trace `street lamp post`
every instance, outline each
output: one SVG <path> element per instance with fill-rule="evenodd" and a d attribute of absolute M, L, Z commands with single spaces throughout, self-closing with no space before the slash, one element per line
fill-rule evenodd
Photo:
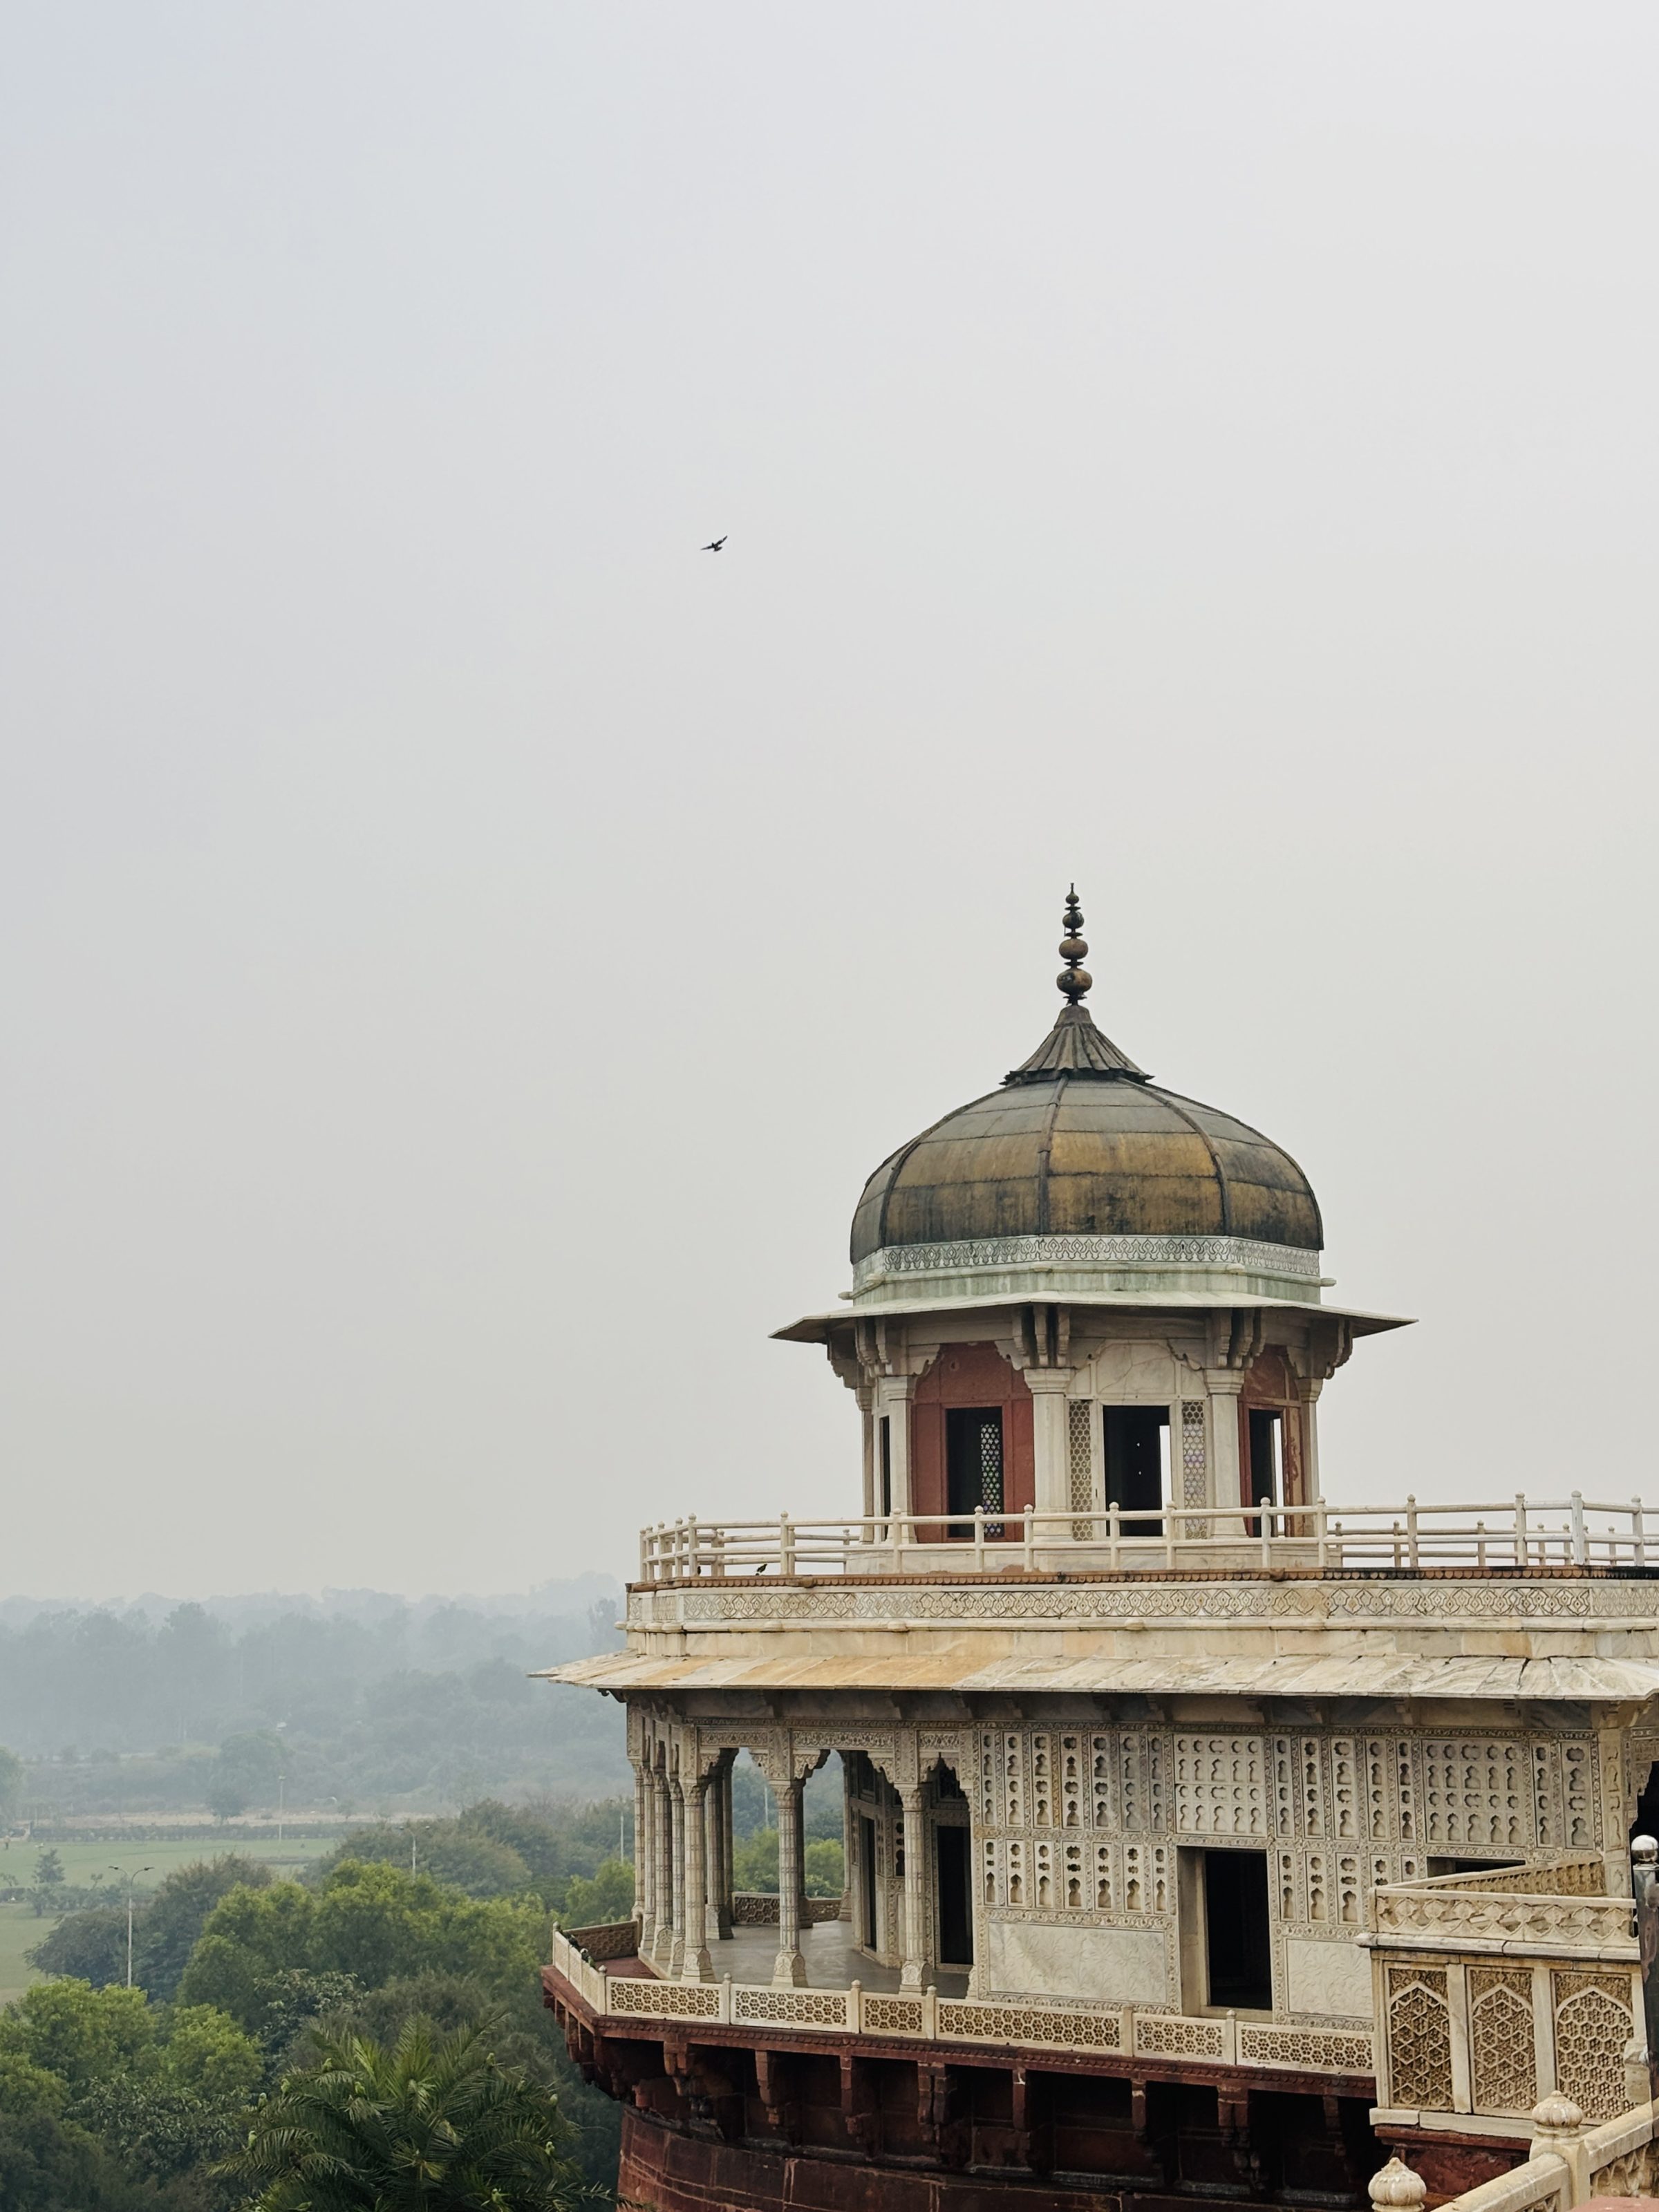
<path fill-rule="evenodd" d="M 133 1984 L 134 1877 L 132 1872 L 127 1871 L 125 1875 L 127 1891 L 126 1900 L 126 1985 L 130 1990 Z M 150 1864 L 136 1870 L 139 1875 L 154 1870 Z M 112 1863 L 110 1869 L 121 1875 L 125 1870 Z"/>

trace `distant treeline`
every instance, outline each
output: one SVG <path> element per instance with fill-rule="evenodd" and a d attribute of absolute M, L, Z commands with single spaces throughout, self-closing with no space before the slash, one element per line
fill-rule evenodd
<path fill-rule="evenodd" d="M 537 1591 L 514 1613 L 493 1601 L 410 1605 L 359 1596 L 348 1610 L 266 1610 L 241 1601 L 240 1621 L 200 1604 L 178 1604 L 163 1616 L 107 1609 L 40 1611 L 23 1621 L 0 1620 L 0 1738 L 28 1761 L 19 1811 L 40 1818 L 210 1808 L 222 1814 L 325 1806 L 340 1811 L 451 1804 L 489 1791 L 600 1796 L 627 1784 L 621 1713 L 610 1700 L 526 1680 L 529 1672 L 614 1645 L 618 1596 L 596 1577 Z"/>

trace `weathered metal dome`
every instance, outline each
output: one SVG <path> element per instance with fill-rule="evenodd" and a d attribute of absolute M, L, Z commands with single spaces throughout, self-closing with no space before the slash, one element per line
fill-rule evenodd
<path fill-rule="evenodd" d="M 850 1253 L 855 1266 L 919 1245 L 956 1246 L 1017 1238 L 1235 1239 L 1316 1254 L 1323 1242 L 1319 1207 L 1305 1175 L 1282 1148 L 1231 1115 L 1158 1087 L 1097 1028 L 1080 1000 L 1091 981 L 1079 964 L 1087 952 L 1074 892 L 1068 901 L 1060 989 L 1068 1001 L 1043 1044 L 994 1091 L 957 1109 L 890 1155 L 869 1179 L 854 1218 Z"/>

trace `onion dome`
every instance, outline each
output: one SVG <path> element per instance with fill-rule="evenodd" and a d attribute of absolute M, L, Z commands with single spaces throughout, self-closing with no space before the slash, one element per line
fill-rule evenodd
<path fill-rule="evenodd" d="M 869 1179 L 853 1221 L 855 1305 L 1014 1294 L 1184 1296 L 1212 1304 L 1218 1294 L 1318 1300 L 1322 1231 L 1318 1204 L 1304 1171 L 1279 1146 L 1231 1115 L 1160 1087 L 1096 1026 L 1082 1000 L 1091 987 L 1081 910 L 1073 888 L 1066 901 L 1058 987 L 1066 1003 L 1048 1036 L 994 1091 L 957 1109 L 892 1153 Z"/>

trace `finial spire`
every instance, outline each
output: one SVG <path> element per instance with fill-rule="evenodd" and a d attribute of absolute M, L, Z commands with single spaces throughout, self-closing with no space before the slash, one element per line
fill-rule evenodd
<path fill-rule="evenodd" d="M 1149 1077 L 1097 1028 L 1082 1000 L 1091 987 L 1092 978 L 1082 963 L 1090 949 L 1081 933 L 1085 918 L 1073 883 L 1066 895 L 1063 921 L 1064 934 L 1058 949 L 1066 965 L 1055 980 L 1066 1003 L 1050 1032 L 1035 1054 L 1004 1079 L 1010 1084 L 1046 1081 L 1059 1076 L 1146 1082 Z"/>
<path fill-rule="evenodd" d="M 1090 950 L 1081 933 L 1085 918 L 1073 884 L 1068 890 L 1063 922 L 1065 933 L 1057 949 L 1068 965 L 1057 978 L 1057 987 L 1070 1004 L 1076 1006 L 1091 987 L 1092 976 L 1080 965 Z"/>

